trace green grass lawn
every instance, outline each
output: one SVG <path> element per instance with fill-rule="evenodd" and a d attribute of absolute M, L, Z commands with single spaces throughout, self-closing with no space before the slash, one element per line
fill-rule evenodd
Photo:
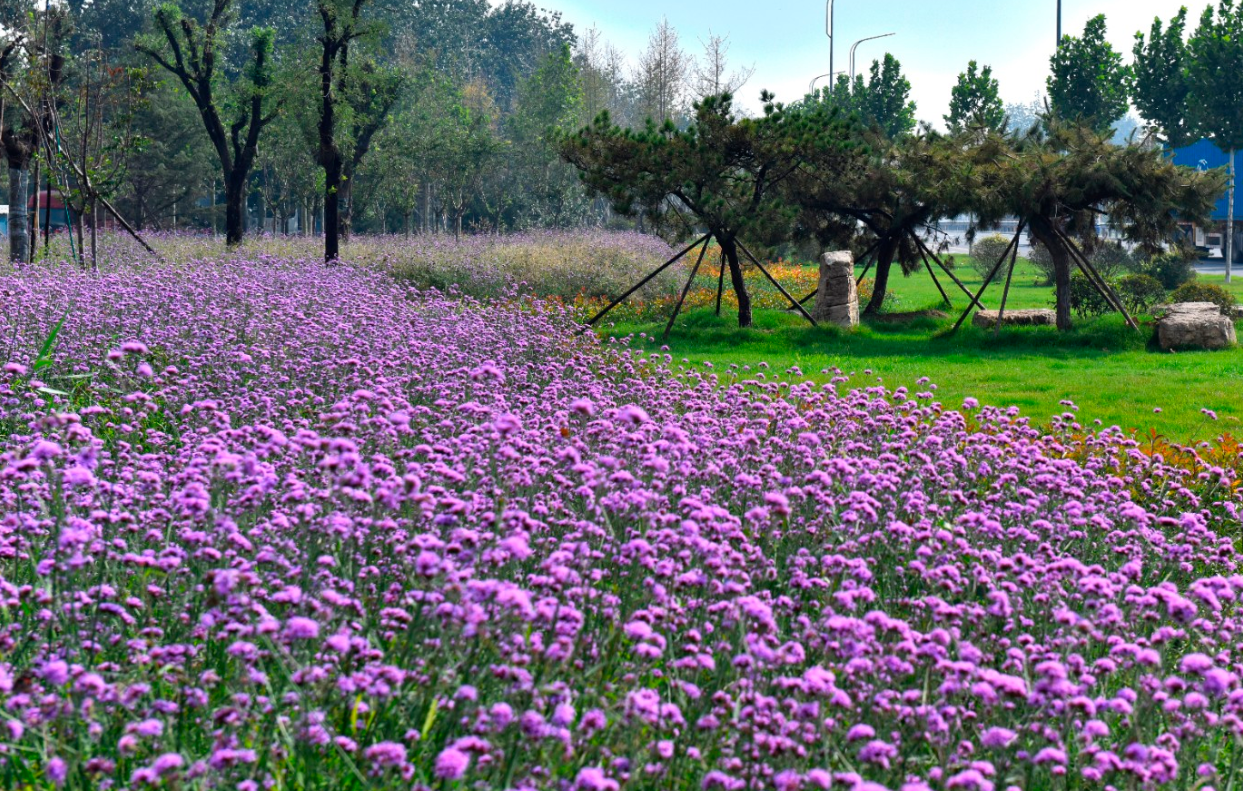
<path fill-rule="evenodd" d="M 707 308 L 680 315 L 667 344 L 677 363 L 710 361 L 722 375 L 730 365 L 743 366 L 766 362 L 779 373 L 797 365 L 806 379 L 827 380 L 833 367 L 853 376 L 860 387 L 882 382 L 889 387 L 915 387 L 919 377 L 930 377 L 942 402 L 956 407 L 968 395 L 995 406 L 1018 406 L 1024 414 L 1041 423 L 1067 410 L 1060 401 L 1074 401 L 1081 423 L 1092 425 L 1094 420 L 1147 434 L 1152 429 L 1179 443 L 1210 439 L 1223 432 L 1243 434 L 1243 348 L 1217 352 L 1160 352 L 1151 343 L 1152 323 L 1144 323 L 1142 335 L 1127 327 L 1119 315 L 1079 322 L 1073 333 L 1059 333 L 1051 328 L 1008 328 L 995 335 L 967 324 L 952 338 L 943 335 L 957 314 L 953 309 L 949 320 L 920 319 L 900 326 L 868 320 L 854 332 L 809 327 L 799 315 L 777 310 L 756 311 L 754 328 L 739 330 L 732 312 L 718 318 Z M 926 272 L 890 281 L 896 298 L 892 311 L 911 311 L 939 307 L 940 296 Z M 1016 272 L 1007 308 L 1051 306 L 1051 288 L 1037 285 L 1035 271 L 1023 266 Z M 659 351 L 664 321 L 602 327 L 603 334 L 636 336 L 632 343 L 650 351 Z M 969 288 L 977 289 L 981 278 L 961 260 L 956 272 Z M 986 294 L 984 306 L 996 310 L 1002 289 L 993 285 Z M 968 300 L 956 289 L 951 295 L 957 312 L 964 310 Z M 1203 407 L 1214 410 L 1220 419 L 1213 423 L 1200 412 Z M 1243 283 L 1235 282 L 1230 287 L 1243 298 Z M 1221 283 L 1222 278 L 1204 277 L 1204 281 Z"/>

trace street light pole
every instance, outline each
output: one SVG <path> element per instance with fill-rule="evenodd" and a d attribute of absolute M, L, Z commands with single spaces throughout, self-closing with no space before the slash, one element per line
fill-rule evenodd
<path fill-rule="evenodd" d="M 834 40 L 833 36 L 834 20 L 834 0 L 826 0 L 826 34 L 829 39 L 830 45 L 830 58 L 829 67 L 830 82 L 832 82 L 832 76 L 834 73 Z"/>
<path fill-rule="evenodd" d="M 1057 0 L 1057 38 L 1055 50 L 1060 48 L 1062 37 L 1062 0 Z"/>
<path fill-rule="evenodd" d="M 855 70 L 855 52 L 858 45 L 864 42 L 891 36 L 896 34 L 890 31 L 890 33 L 882 34 L 874 36 L 866 37 L 855 42 L 852 45 L 849 52 L 849 63 L 850 85 L 854 86 Z"/>

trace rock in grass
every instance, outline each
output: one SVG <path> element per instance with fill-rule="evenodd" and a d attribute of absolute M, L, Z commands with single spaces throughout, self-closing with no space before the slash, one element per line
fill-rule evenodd
<path fill-rule="evenodd" d="M 854 263 L 853 254 L 849 251 L 835 251 L 823 254 L 820 266 L 818 291 L 812 315 L 817 322 L 830 323 L 846 328 L 858 327 L 860 319 L 858 292 L 854 276 Z"/>
<path fill-rule="evenodd" d="M 1191 302 L 1174 304 L 1165 308 L 1157 324 L 1157 340 L 1161 349 L 1192 348 L 1216 350 L 1230 347 L 1237 342 L 1235 327 L 1232 319 L 1223 314 L 1219 306 L 1210 302 Z"/>
<path fill-rule="evenodd" d="M 1029 309 L 1007 310 L 1001 320 L 1002 326 L 1056 326 L 1056 312 L 1052 309 L 1045 309 Z M 978 327 L 987 328 L 993 328 L 998 322 L 999 311 L 991 310 L 980 310 L 973 316 L 973 324 Z"/>

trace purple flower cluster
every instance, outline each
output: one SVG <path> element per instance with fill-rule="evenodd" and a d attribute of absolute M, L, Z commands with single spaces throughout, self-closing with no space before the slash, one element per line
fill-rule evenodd
<path fill-rule="evenodd" d="M 798 372 L 681 370 L 671 359 L 577 334 L 565 310 L 538 301 L 501 306 L 414 291 L 366 270 L 272 259 L 112 272 L 99 277 L 43 269 L 0 279 L 0 477 L 0 788 L 464 788 L 617 791 L 621 789 L 780 789 L 1233 788 L 1243 728 L 1243 576 L 1239 566 L 1237 480 L 1229 469 L 1173 467 L 1115 432 L 1078 440 L 1068 412 L 1064 431 L 1041 432 L 1011 411 L 940 404 L 927 392 L 807 382 Z"/>

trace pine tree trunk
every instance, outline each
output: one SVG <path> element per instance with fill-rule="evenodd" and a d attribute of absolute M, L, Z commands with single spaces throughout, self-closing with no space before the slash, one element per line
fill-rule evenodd
<path fill-rule="evenodd" d="M 1041 218 L 1033 218 L 1030 222 L 1030 232 L 1047 250 L 1053 265 L 1053 278 L 1055 290 L 1055 303 L 1057 328 L 1061 331 L 1072 330 L 1071 281 L 1071 275 L 1074 264 L 1071 250 L 1053 225 Z"/>
<path fill-rule="evenodd" d="M 888 239 L 881 243 L 876 252 L 877 260 L 871 299 L 863 312 L 868 315 L 874 315 L 879 314 L 886 298 L 888 282 L 897 248 L 897 241 Z"/>
<path fill-rule="evenodd" d="M 732 286 L 738 301 L 738 327 L 743 328 L 752 326 L 753 321 L 751 304 L 738 254 L 736 242 L 731 238 L 721 241 L 721 248 L 728 264 Z"/>

